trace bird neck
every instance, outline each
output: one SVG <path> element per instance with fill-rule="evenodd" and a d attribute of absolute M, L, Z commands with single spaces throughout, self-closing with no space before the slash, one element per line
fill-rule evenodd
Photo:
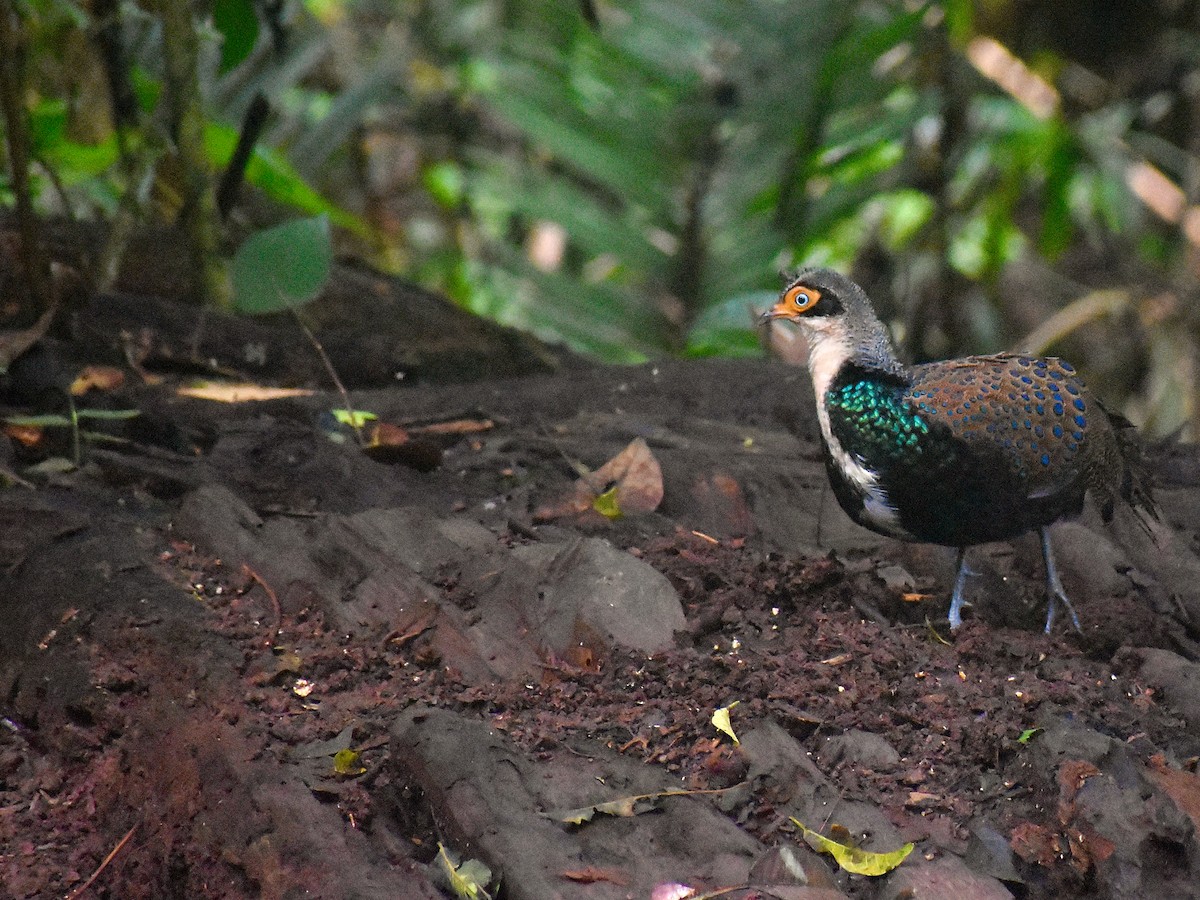
<path fill-rule="evenodd" d="M 815 320 L 807 335 L 809 347 L 808 367 L 818 403 L 822 402 L 826 393 L 840 373 L 848 367 L 892 381 L 909 379 L 908 370 L 897 358 L 884 326 L 876 319 L 853 323 L 840 319 L 826 319 L 818 324 Z"/>

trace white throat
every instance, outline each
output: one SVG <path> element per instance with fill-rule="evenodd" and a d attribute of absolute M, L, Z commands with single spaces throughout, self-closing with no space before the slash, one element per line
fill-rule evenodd
<path fill-rule="evenodd" d="M 845 451 L 833 433 L 826 401 L 826 395 L 834 379 L 843 366 L 853 355 L 850 340 L 844 329 L 829 319 L 812 318 L 801 322 L 809 348 L 808 367 L 815 394 L 817 414 L 823 438 L 833 460 L 862 498 L 862 515 L 877 530 L 898 537 L 908 537 L 879 482 L 877 474 L 866 468 L 861 459 Z"/>

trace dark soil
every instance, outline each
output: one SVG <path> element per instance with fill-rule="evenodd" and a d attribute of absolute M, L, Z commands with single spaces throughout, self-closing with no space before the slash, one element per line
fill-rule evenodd
<path fill-rule="evenodd" d="M 146 381 L 148 353 L 125 367 L 125 386 L 77 398 L 80 407 L 138 408 L 139 418 L 110 425 L 122 442 L 86 443 L 82 467 L 64 472 L 35 464 L 70 450 L 62 438 L 7 443 L 0 462 L 27 481 L 0 492 L 0 881 L 7 897 L 205 898 L 210 897 L 437 898 L 447 890 L 437 848 L 488 864 L 505 898 L 645 898 L 673 883 L 736 897 L 1200 897 L 1200 557 L 1200 456 L 1192 446 L 1159 451 L 1153 462 L 1165 524 L 1155 543 L 1126 515 L 1109 531 L 1089 519 L 1056 528 L 1055 545 L 1085 632 L 1042 635 L 1042 569 L 1034 540 L 974 551 L 973 618 L 953 637 L 944 627 L 952 552 L 886 541 L 849 523 L 827 490 L 804 371 L 764 362 L 677 361 L 629 369 L 591 367 L 505 337 L 473 365 L 479 381 L 443 384 L 449 362 L 400 387 L 355 391 L 354 403 L 409 431 L 406 444 L 365 454 L 330 418 L 337 394 L 228 405 L 178 396 L 182 374 Z M 583 465 L 594 471 L 639 437 L 661 468 L 662 501 L 652 513 L 559 515 Z M 811 850 L 794 822 L 880 852 L 914 841 L 916 850 L 891 875 L 850 875 Z M 114 343 L 47 340 L 35 372 L 70 372 Z M 46 411 L 58 376 L 8 385 L 6 414 Z M 388 362 L 365 350 L 360 371 L 349 352 L 337 363 L 352 384 L 377 383 Z M 593 805 L 668 791 L 615 817 Z M 713 712 L 730 704 L 738 744 L 711 724 Z M 592 810 L 590 821 L 567 825 L 568 811 Z"/>

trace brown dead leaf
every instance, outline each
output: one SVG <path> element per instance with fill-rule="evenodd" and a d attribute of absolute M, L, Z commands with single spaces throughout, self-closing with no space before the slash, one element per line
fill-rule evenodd
<path fill-rule="evenodd" d="M 1062 853 L 1061 839 L 1058 835 L 1046 827 L 1030 822 L 1024 822 L 1013 828 L 1010 839 L 1010 845 L 1015 853 L 1024 861 L 1046 867 L 1050 867 L 1058 860 Z"/>
<path fill-rule="evenodd" d="M 663 499 L 663 485 L 661 467 L 643 439 L 639 437 L 635 439 L 618 454 L 594 472 L 579 479 L 566 496 L 539 507 L 534 514 L 534 521 L 546 521 L 568 518 L 595 523 L 622 516 L 650 512 L 657 508 Z"/>
<path fill-rule="evenodd" d="M 3 433 L 8 437 L 28 448 L 35 448 L 43 442 L 45 435 L 43 428 L 35 426 L 4 424 Z"/>
<path fill-rule="evenodd" d="M 1102 836 L 1085 824 L 1078 827 L 1068 828 L 1065 835 L 1067 844 L 1070 849 L 1071 863 L 1078 873 L 1085 874 L 1094 864 L 1101 863 L 1115 852 L 1116 846 L 1113 842 Z"/>
<path fill-rule="evenodd" d="M 125 379 L 124 371 L 115 367 L 99 365 L 88 365 L 83 368 L 70 386 L 70 393 L 74 396 L 81 396 L 93 389 L 104 391 L 113 391 L 123 386 Z"/>
<path fill-rule="evenodd" d="M 496 424 L 490 419 L 458 419 L 449 421 L 409 426 L 409 432 L 416 434 L 445 435 L 459 435 L 479 433 L 493 429 Z"/>
<path fill-rule="evenodd" d="M 1168 767 L 1163 754 L 1156 754 L 1150 758 L 1150 776 L 1164 793 L 1192 820 L 1197 830 L 1200 830 L 1200 776 L 1194 773 Z"/>
<path fill-rule="evenodd" d="M 928 806 L 940 800 L 937 794 L 919 791 L 910 792 L 906 801 L 906 805 L 912 807 Z"/>
<path fill-rule="evenodd" d="M 436 625 L 437 611 L 433 610 L 418 619 L 402 632 L 398 630 L 392 632 L 385 639 L 385 643 L 393 644 L 400 648 Z"/>
<path fill-rule="evenodd" d="M 839 666 L 852 660 L 853 656 L 848 653 L 842 653 L 820 661 L 822 665 Z"/>
<path fill-rule="evenodd" d="M 377 447 L 385 446 L 396 447 L 407 444 L 410 440 L 408 431 L 401 427 L 387 422 L 378 422 L 372 429 L 370 435 L 370 446 Z"/>
<path fill-rule="evenodd" d="M 1093 764 L 1084 760 L 1066 760 L 1058 767 L 1057 778 L 1059 789 L 1058 817 L 1060 824 L 1067 826 L 1075 817 L 1075 799 L 1077 792 L 1081 789 L 1088 779 L 1101 774 L 1100 770 Z"/>
<path fill-rule="evenodd" d="M 400 463 L 422 472 L 432 471 L 440 465 L 442 458 L 442 448 L 430 441 L 422 439 L 413 439 L 408 431 L 401 427 L 387 422 L 378 422 L 371 429 L 367 446 L 363 448 L 363 452 L 377 462 L 387 464 Z"/>
<path fill-rule="evenodd" d="M 586 883 L 606 882 L 622 886 L 628 885 L 628 877 L 619 870 L 601 868 L 594 866 L 588 866 L 582 869 L 562 871 L 562 877 L 575 882 Z"/>

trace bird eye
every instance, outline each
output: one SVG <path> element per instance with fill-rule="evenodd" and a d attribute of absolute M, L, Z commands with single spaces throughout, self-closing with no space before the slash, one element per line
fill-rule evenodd
<path fill-rule="evenodd" d="M 789 291 L 786 299 L 790 302 L 795 310 L 800 311 L 804 311 L 809 309 L 815 305 L 820 298 L 820 293 L 809 288 L 801 286 L 796 286 Z"/>

